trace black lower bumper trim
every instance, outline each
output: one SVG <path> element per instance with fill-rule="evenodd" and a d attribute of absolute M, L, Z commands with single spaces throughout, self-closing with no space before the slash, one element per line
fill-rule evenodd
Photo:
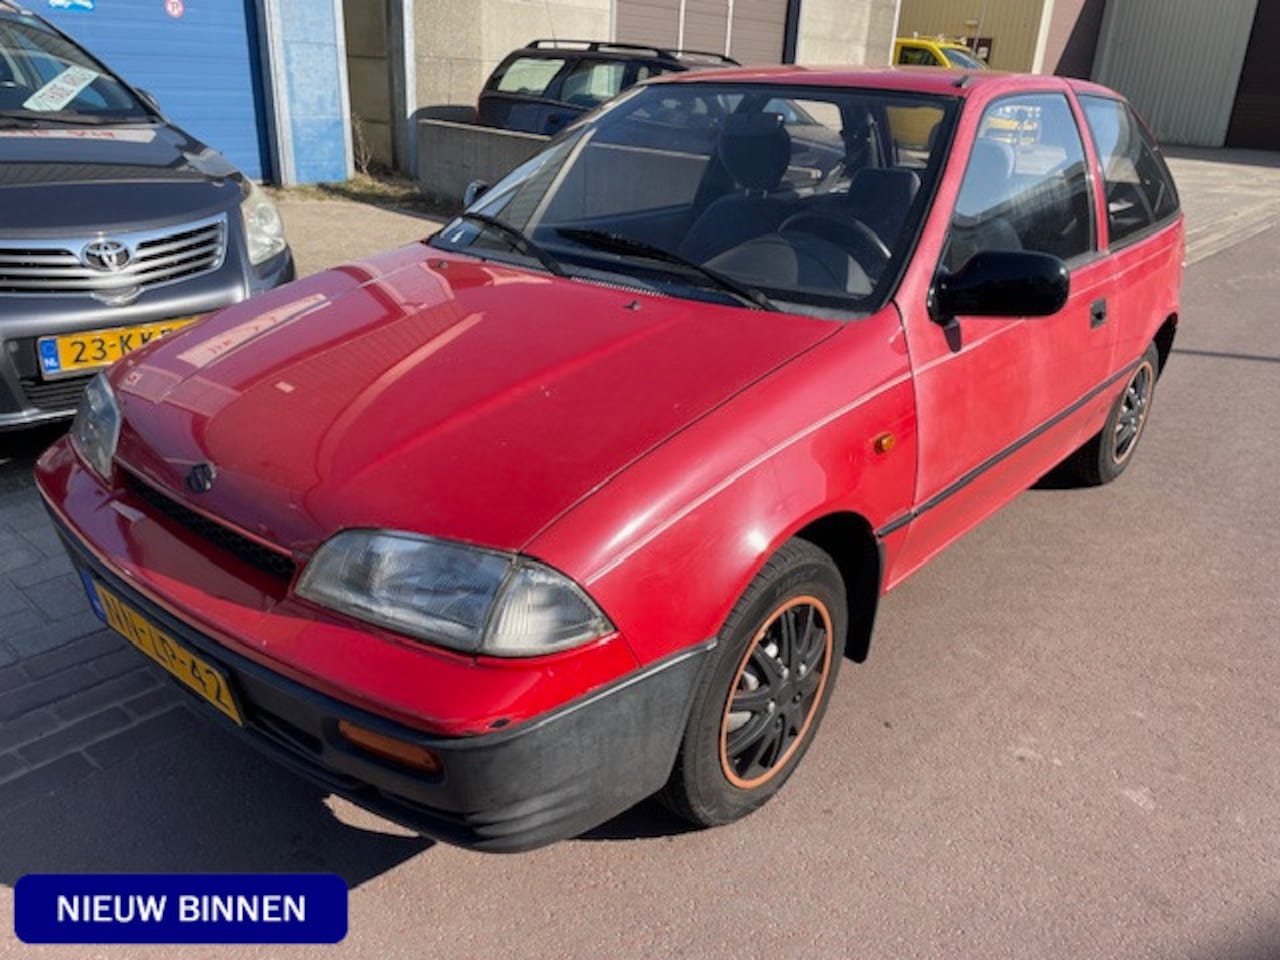
<path fill-rule="evenodd" d="M 464 847 L 505 852 L 525 850 L 577 835 L 602 823 L 659 790 L 670 773 L 702 666 L 715 640 L 690 647 L 548 713 L 505 730 L 472 737 L 436 738 L 329 697 L 230 651 L 148 600 L 91 555 L 54 515 L 54 522 L 73 561 L 164 631 L 226 670 L 244 707 L 246 725 L 240 728 L 209 707 L 202 712 L 281 762 L 341 796 L 427 836 Z M 442 757 L 443 773 L 433 776 L 415 772 L 361 752 L 337 733 L 340 719 L 428 748 Z"/>

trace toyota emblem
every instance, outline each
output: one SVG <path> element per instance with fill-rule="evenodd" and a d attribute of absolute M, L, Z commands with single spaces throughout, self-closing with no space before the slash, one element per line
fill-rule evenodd
<path fill-rule="evenodd" d="M 106 272 L 118 272 L 125 268 L 132 260 L 132 255 L 127 245 L 119 241 L 106 239 L 93 242 L 87 245 L 82 252 L 82 261 L 89 267 Z"/>
<path fill-rule="evenodd" d="M 207 493 L 212 487 L 216 478 L 216 470 L 212 463 L 198 463 L 191 468 L 186 478 L 186 486 L 192 493 L 199 494 Z"/>

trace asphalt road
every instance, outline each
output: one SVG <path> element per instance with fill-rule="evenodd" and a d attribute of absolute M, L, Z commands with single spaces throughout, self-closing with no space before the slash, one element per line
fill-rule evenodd
<path fill-rule="evenodd" d="M 784 792 L 760 812 L 731 827 L 692 833 L 647 804 L 581 839 L 513 858 L 488 856 L 432 845 L 310 787 L 209 726 L 183 722 L 178 732 L 155 729 L 155 744 L 0 818 L 0 958 L 179 955 L 178 950 L 25 948 L 12 939 L 12 884 L 35 871 L 337 871 L 352 886 L 349 938 L 338 948 L 183 948 L 182 957 L 347 956 L 390 958 L 671 957 L 1280 958 L 1280 520 L 1278 424 L 1280 418 L 1279 229 L 1262 227 L 1243 242 L 1204 252 L 1187 272 L 1182 326 L 1135 463 L 1115 485 L 1097 490 L 1054 489 L 1052 481 L 1032 489 L 884 600 L 869 661 L 846 665 L 815 747 Z M 12 465 L 0 468 L 0 488 L 20 482 Z"/>

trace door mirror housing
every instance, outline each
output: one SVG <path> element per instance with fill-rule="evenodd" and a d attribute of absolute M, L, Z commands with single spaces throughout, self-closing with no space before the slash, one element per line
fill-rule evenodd
<path fill-rule="evenodd" d="M 153 109 L 158 115 L 163 112 L 157 99 L 154 94 L 147 90 L 139 88 L 136 91 L 149 107 Z"/>
<path fill-rule="evenodd" d="M 490 184 L 481 180 L 472 180 L 467 186 L 464 191 L 463 198 L 463 204 L 464 208 L 468 208 L 486 192 L 489 188 Z"/>
<path fill-rule="evenodd" d="M 1070 290 L 1070 275 L 1066 264 L 1058 257 L 1038 252 L 989 250 L 978 252 L 953 273 L 939 271 L 930 294 L 930 312 L 933 319 L 944 326 L 958 316 L 1025 317 L 1047 316 L 1059 312 L 1066 303 Z"/>

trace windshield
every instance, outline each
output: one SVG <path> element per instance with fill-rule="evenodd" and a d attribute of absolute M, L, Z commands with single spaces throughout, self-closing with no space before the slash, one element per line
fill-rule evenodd
<path fill-rule="evenodd" d="M 84 52 L 64 38 L 46 28 L 33 18 L 0 13 L 0 124 L 22 122 L 33 125 L 74 121 L 87 123 L 150 119 L 151 113 L 127 88 Z"/>
<path fill-rule="evenodd" d="M 943 48 L 943 53 L 951 67 L 964 69 L 983 70 L 988 69 L 988 65 L 966 50 L 955 48 Z"/>
<path fill-rule="evenodd" d="M 829 316 L 866 313 L 885 303 L 910 252 L 940 170 L 956 108 L 955 99 L 871 89 L 684 82 L 646 85 L 615 99 L 497 184 L 470 208 L 481 216 L 455 219 L 431 240 L 437 246 L 544 269 L 548 256 L 563 273 L 684 297 Z"/>

